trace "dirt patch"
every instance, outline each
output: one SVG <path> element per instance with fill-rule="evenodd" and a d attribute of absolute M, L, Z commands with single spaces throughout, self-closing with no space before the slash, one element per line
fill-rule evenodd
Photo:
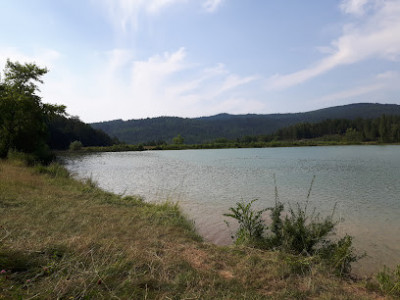
<path fill-rule="evenodd" d="M 185 249 L 184 249 L 182 254 L 183 254 L 184 259 L 189 262 L 192 266 L 193 267 L 197 269 L 207 270 L 211 269 L 211 265 L 208 259 L 208 257 L 207 253 L 199 249 L 193 248 L 187 248 Z"/>
<path fill-rule="evenodd" d="M 224 278 L 229 280 L 234 278 L 234 276 L 232 272 L 225 270 L 221 270 L 223 271 L 219 271 L 219 275 Z"/>
<path fill-rule="evenodd" d="M 215 270 L 215 263 L 208 255 L 205 251 L 195 248 L 186 248 L 182 251 L 183 257 L 183 258 L 191 264 L 191 266 L 199 270 Z M 222 277 L 229 280 L 233 278 L 234 278 L 234 276 L 232 272 L 227 270 L 220 270 L 219 269 L 218 274 Z"/>

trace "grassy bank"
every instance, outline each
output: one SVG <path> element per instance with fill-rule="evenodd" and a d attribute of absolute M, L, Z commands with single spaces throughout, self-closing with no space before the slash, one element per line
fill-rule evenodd
<path fill-rule="evenodd" d="M 28 168 L 17 162 L 0 161 L 0 298 L 51 299 L 57 298 L 78 299 L 234 299 L 306 299 L 310 298 L 335 299 L 375 299 L 384 297 L 368 288 L 372 283 L 335 277 L 330 271 L 321 266 L 315 265 L 309 269 L 299 268 L 300 261 L 296 257 L 248 248 L 234 247 L 220 247 L 204 242 L 195 232 L 192 224 L 183 217 L 176 205 L 166 203 L 161 205 L 148 204 L 135 197 L 123 197 L 102 191 L 90 180 L 83 183 L 70 178 L 68 172 L 58 165 Z"/>
<path fill-rule="evenodd" d="M 241 143 L 220 143 L 198 144 L 170 144 L 154 146 L 140 145 L 128 145 L 124 144 L 102 147 L 84 147 L 74 152 L 88 153 L 105 152 L 141 151 L 148 150 L 179 150 L 202 149 L 220 149 L 243 148 L 264 148 L 287 147 L 331 146 L 360 145 L 400 145 L 397 143 L 363 142 L 353 142 L 329 140 L 320 140 L 317 139 L 313 140 L 280 141 L 263 142 Z"/>

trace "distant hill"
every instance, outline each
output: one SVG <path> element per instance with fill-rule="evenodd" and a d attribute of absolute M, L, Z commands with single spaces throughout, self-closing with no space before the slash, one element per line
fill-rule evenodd
<path fill-rule="evenodd" d="M 400 115 L 400 105 L 388 104 L 360 103 L 333 107 L 302 113 L 274 114 L 252 114 L 240 115 L 220 114 L 213 116 L 197 118 L 161 117 L 125 121 L 121 120 L 117 120 L 90 124 L 93 128 L 102 130 L 111 136 L 116 137 L 120 140 L 130 144 L 146 143 L 152 141 L 162 141 L 171 142 L 172 138 L 180 134 L 184 137 L 185 143 L 189 144 L 202 143 L 212 141 L 218 138 L 234 139 L 248 135 L 255 135 L 270 134 L 282 128 L 301 122 L 309 122 L 313 123 L 322 121 L 328 119 L 350 119 L 363 118 L 367 119 L 380 117 L 382 114 L 391 115 Z"/>

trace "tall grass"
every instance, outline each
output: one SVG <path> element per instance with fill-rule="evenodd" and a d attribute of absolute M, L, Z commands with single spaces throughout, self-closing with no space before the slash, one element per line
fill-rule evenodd
<path fill-rule="evenodd" d="M 396 270 L 390 270 L 389 268 L 385 267 L 383 271 L 382 271 L 377 274 L 377 278 L 379 285 L 380 289 L 384 292 L 394 297 L 399 298 L 400 298 L 400 265 L 399 265 L 394 269 Z"/>

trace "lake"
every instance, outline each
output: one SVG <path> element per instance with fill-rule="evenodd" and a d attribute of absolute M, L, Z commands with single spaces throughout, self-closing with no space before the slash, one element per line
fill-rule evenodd
<path fill-rule="evenodd" d="M 232 243 L 231 236 L 236 227 L 234 220 L 223 216 L 236 202 L 259 199 L 255 204 L 255 208 L 273 207 L 275 191 L 274 176 L 278 190 L 279 200 L 287 206 L 306 202 L 311 180 L 315 176 L 308 207 L 311 214 L 314 207 L 323 216 L 330 215 L 336 205 L 335 218 L 340 221 L 335 234 L 342 237 L 346 232 L 354 237 L 354 247 L 367 252 L 368 256 L 354 266 L 354 272 L 361 274 L 374 273 L 382 269 L 384 265 L 393 267 L 400 262 L 400 146 L 330 146 L 328 147 L 304 147 L 282 148 L 160 151 L 106 153 L 94 154 L 66 159 L 67 168 L 79 178 L 92 178 L 105 190 L 126 195 L 139 195 L 151 202 L 162 202 L 167 200 L 178 203 L 188 218 L 194 221 L 198 232 L 208 241 L 222 245 Z M 229 229 L 224 221 L 230 222 Z M 264 216 L 268 219 L 267 211 Z"/>

